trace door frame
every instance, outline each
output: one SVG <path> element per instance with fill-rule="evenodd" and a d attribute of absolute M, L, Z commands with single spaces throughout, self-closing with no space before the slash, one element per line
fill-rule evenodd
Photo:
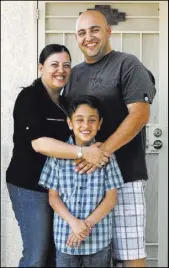
<path fill-rule="evenodd" d="M 168 267 L 168 206 L 168 147 L 168 22 L 168 1 L 159 1 L 160 14 L 159 29 L 160 34 L 159 35 L 159 121 L 161 128 L 163 132 L 162 137 L 164 142 L 162 147 L 159 153 L 159 171 L 158 204 L 158 267 Z"/>

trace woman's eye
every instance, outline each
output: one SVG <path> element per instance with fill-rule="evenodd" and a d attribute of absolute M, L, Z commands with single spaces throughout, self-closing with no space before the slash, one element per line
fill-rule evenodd
<path fill-rule="evenodd" d="M 69 65 L 64 65 L 64 68 L 71 68 L 71 66 Z"/>
<path fill-rule="evenodd" d="M 55 68 L 59 66 L 56 64 L 52 64 L 52 67 L 56 67 Z"/>

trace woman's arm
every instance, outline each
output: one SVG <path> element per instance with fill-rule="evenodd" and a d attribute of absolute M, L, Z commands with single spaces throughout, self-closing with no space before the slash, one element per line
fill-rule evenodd
<path fill-rule="evenodd" d="M 32 141 L 32 146 L 35 151 L 44 155 L 57 158 L 72 159 L 77 159 L 77 154 L 80 150 L 80 147 L 75 145 L 71 145 L 53 138 L 45 137 L 41 137 Z M 93 145 L 88 147 L 82 147 L 82 158 L 86 160 L 93 165 L 95 165 L 101 168 L 100 164 L 102 161 L 106 162 L 108 161 L 109 153 L 105 153 L 99 149 L 99 147 L 97 146 L 101 145 L 99 143 L 94 146 Z"/>
<path fill-rule="evenodd" d="M 59 140 L 53 138 L 47 137 L 46 129 L 44 127 L 46 120 L 43 113 L 41 109 L 42 104 L 39 108 L 38 101 L 40 101 L 35 93 L 36 93 L 35 87 L 29 87 L 31 88 L 26 88 L 21 91 L 18 96 L 15 103 L 13 115 L 14 117 L 14 124 L 16 129 L 20 129 L 25 137 L 24 139 L 31 143 L 33 149 L 37 152 L 45 155 L 50 157 L 70 159 L 77 159 L 77 152 L 79 151 L 80 147 L 74 145 L 70 145 Z M 88 160 L 91 164 L 98 166 L 102 161 L 107 162 L 108 160 L 109 153 L 104 153 L 103 150 L 99 149 L 98 146 L 92 147 L 83 147 L 83 158 Z"/>

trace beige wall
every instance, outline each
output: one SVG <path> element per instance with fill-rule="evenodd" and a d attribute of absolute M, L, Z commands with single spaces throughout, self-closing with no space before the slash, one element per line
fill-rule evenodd
<path fill-rule="evenodd" d="M 18 265 L 18 261 L 21 255 L 22 247 L 20 235 L 16 220 L 15 220 L 6 188 L 5 177 L 5 172 L 10 160 L 13 145 L 12 141 L 13 123 L 12 115 L 14 102 L 21 89 L 20 86 L 28 85 L 36 76 L 36 20 L 34 16 L 34 8 L 36 1 L 1 1 L 1 27 L 2 31 L 1 40 L 1 54 L 2 58 L 1 65 L 1 130 L 1 205 L 1 249 L 1 267 L 13 267 Z"/>

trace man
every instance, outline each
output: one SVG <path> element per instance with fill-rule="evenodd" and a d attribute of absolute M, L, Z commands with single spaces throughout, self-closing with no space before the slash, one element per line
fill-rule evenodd
<path fill-rule="evenodd" d="M 77 21 L 76 28 L 76 37 L 79 47 L 83 53 L 86 61 L 78 65 L 73 68 L 71 77 L 65 89 L 63 94 L 70 99 L 76 95 L 85 94 L 94 95 L 98 97 L 102 100 L 104 109 L 104 121 L 101 130 L 99 134 L 99 138 L 103 143 L 101 147 L 104 152 L 115 153 L 125 182 L 124 186 L 118 193 L 118 203 L 114 209 L 113 246 L 113 255 L 115 259 L 123 261 L 124 267 L 146 267 L 145 238 L 145 209 L 144 188 L 146 180 L 148 179 L 145 158 L 145 126 L 149 119 L 150 105 L 156 92 L 154 85 L 154 77 L 142 64 L 135 56 L 125 53 L 113 51 L 110 46 L 109 39 L 111 35 L 111 29 L 106 20 L 103 14 L 98 11 L 90 10 L 81 14 Z M 76 168 L 82 172 L 92 171 L 96 168 L 88 164 L 81 162 Z"/>

